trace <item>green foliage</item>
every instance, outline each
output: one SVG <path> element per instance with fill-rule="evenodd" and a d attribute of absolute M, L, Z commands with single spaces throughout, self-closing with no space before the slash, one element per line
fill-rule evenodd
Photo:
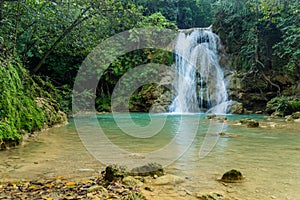
<path fill-rule="evenodd" d="M 292 112 L 300 111 L 300 100 L 294 100 L 290 102 L 290 107 L 291 105 Z"/>
<path fill-rule="evenodd" d="M 293 0 L 281 6 L 283 7 L 279 10 L 279 14 L 273 18 L 278 21 L 277 26 L 280 30 L 282 34 L 282 40 L 274 46 L 275 52 L 274 50 L 274 55 L 278 56 L 283 62 L 284 70 L 290 71 L 294 73 L 299 72 L 300 68 L 300 22 L 299 24 L 300 18 L 300 10 L 299 1 Z"/>
<path fill-rule="evenodd" d="M 276 97 L 272 99 L 268 102 L 266 107 L 266 111 L 271 114 L 272 113 L 276 111 L 276 112 L 280 112 L 285 113 L 289 110 L 289 104 L 288 100 L 286 96 L 279 96 L 281 97 Z"/>
<path fill-rule="evenodd" d="M 19 63 L 12 60 L 2 60 L 0 70 L 0 81 L 1 79 L 0 90 L 2 91 L 0 97 L 1 115 L 0 124 L 1 122 L 0 139 L 0 143 L 6 140 L 19 140 L 21 136 L 18 132 L 27 131 L 31 132 L 35 129 L 41 129 L 45 119 L 42 113 L 42 111 L 37 105 L 32 97 L 32 91 L 25 89 L 22 80 L 26 79 L 26 74 L 25 70 L 21 67 Z"/>
<path fill-rule="evenodd" d="M 111 98 L 107 97 L 102 97 L 104 98 L 98 97 L 97 97 L 95 102 L 96 104 L 96 110 L 100 112 L 111 112 Z"/>
<path fill-rule="evenodd" d="M 266 110 L 268 113 L 279 112 L 283 113 L 283 115 L 287 115 L 291 114 L 300 110 L 300 100 L 293 98 L 295 97 L 279 96 L 281 97 L 276 97 L 270 100 L 267 104 Z"/>
<path fill-rule="evenodd" d="M 53 113 L 54 116 L 59 108 L 53 109 L 56 103 L 51 100 L 48 101 L 53 105 L 48 107 L 50 112 L 48 112 L 38 105 L 37 101 L 37 97 L 41 97 L 44 99 L 55 99 L 52 95 L 54 88 L 50 84 L 40 80 L 43 85 L 39 85 L 30 77 L 28 72 L 20 63 L 20 61 L 12 57 L 8 52 L 6 48 L 1 47 L 0 70 L 0 89 L 1 93 L 0 96 L 0 143 L 11 141 L 19 141 L 22 137 L 22 133 L 31 132 L 42 128 L 53 121 L 51 118 Z"/>
<path fill-rule="evenodd" d="M 33 70 L 41 61 L 46 54 L 50 53 L 43 62 L 43 66 L 41 69 L 41 73 L 49 75 L 53 78 L 56 85 L 72 84 L 77 71 L 82 61 L 94 47 L 107 38 L 117 33 L 133 28 L 139 22 L 142 17 L 142 8 L 127 2 L 113 1 L 99 2 L 95 0 L 80 0 L 58 1 L 54 2 L 50 1 L 4 1 L 2 15 L 0 33 L 7 45 L 11 49 L 15 49 L 15 51 L 21 59 L 24 65 Z"/>
<path fill-rule="evenodd" d="M 111 64 L 101 77 L 97 90 L 96 107 L 98 111 L 110 111 L 110 98 L 113 91 L 118 81 L 125 73 L 134 68 L 138 66 L 143 65 L 150 63 L 155 63 L 167 65 L 171 65 L 173 61 L 172 53 L 171 52 L 158 49 L 147 48 L 133 51 L 121 56 Z M 138 45 L 140 41 L 147 41 L 151 43 L 152 38 L 156 36 L 151 35 L 147 32 L 143 33 L 138 31 L 148 30 L 152 28 L 173 29 L 177 29 L 177 27 L 174 23 L 169 21 L 163 16 L 159 13 L 155 13 L 151 15 L 143 17 L 136 25 L 137 28 L 146 28 L 142 30 L 138 29 L 134 29 L 130 30 L 130 34 L 128 39 L 132 43 Z M 147 68 L 148 70 L 141 74 L 132 70 L 130 76 L 122 80 L 122 85 L 125 89 L 122 91 L 126 95 L 129 88 L 134 85 L 137 78 L 141 80 L 145 79 L 151 76 L 156 76 L 163 72 L 156 69 Z M 170 37 L 174 37 L 171 34 Z M 136 91 L 135 95 L 139 91 Z M 142 35 L 144 37 L 139 37 Z M 135 98 L 132 98 L 133 101 Z"/>
<path fill-rule="evenodd" d="M 273 69 L 279 71 L 292 71 L 298 68 L 300 55 L 299 46 L 300 42 L 299 31 L 299 2 L 296 0 L 291 1 L 261 0 L 249 0 L 237 1 L 232 0 L 228 1 L 220 1 L 216 2 L 214 7 L 215 17 L 214 27 L 219 34 L 227 49 L 232 58 L 234 67 L 238 70 L 247 70 L 251 69 L 268 70 Z"/>
<path fill-rule="evenodd" d="M 208 27 L 212 22 L 213 17 L 212 8 L 212 4 L 216 0 L 167 0 L 169 1 L 161 0 L 134 0 L 133 2 L 138 5 L 141 5 L 146 8 L 144 15 L 150 15 L 159 12 L 169 20 L 176 23 L 179 28 L 184 29 L 182 28 L 201 27 Z"/>

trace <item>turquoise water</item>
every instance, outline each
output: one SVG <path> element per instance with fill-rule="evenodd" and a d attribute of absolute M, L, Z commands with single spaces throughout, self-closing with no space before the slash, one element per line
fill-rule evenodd
<path fill-rule="evenodd" d="M 37 177 L 57 176 L 62 175 L 69 178 L 81 178 L 98 174 L 104 167 L 103 163 L 111 161 L 102 158 L 103 155 L 109 155 L 110 159 L 117 163 L 127 162 L 131 164 L 140 164 L 152 159 L 161 163 L 167 163 L 166 168 L 167 172 L 175 175 L 186 177 L 186 182 L 180 185 L 193 193 L 200 192 L 218 192 L 224 194 L 231 199 L 300 199 L 300 123 L 292 122 L 287 123 L 282 120 L 268 121 L 265 116 L 257 115 L 227 115 L 228 120 L 223 123 L 205 119 L 205 116 L 200 114 L 182 115 L 152 114 L 134 113 L 129 116 L 122 114 L 104 114 L 93 116 L 87 115 L 81 118 L 79 123 L 86 132 L 97 133 L 99 125 L 111 144 L 103 143 L 99 148 L 94 148 L 92 152 L 87 151 L 80 138 L 73 120 L 67 126 L 51 129 L 40 134 L 35 138 L 36 142 L 31 142 L 19 148 L 1 152 L 0 179 L 4 180 L 15 179 L 31 179 Z M 227 170 L 236 169 L 241 171 L 245 177 L 245 182 L 225 185 L 218 181 Z M 260 128 L 249 128 L 239 124 L 239 119 L 249 117 L 260 120 Z M 114 155 L 115 151 L 110 149 L 112 144 L 123 151 L 119 156 Z M 201 149 L 209 150 L 208 154 L 203 158 L 198 157 Z M 121 122 L 121 129 L 115 120 L 116 116 Z M 89 140 L 99 146 L 97 138 Z M 96 119 L 98 125 L 93 124 L 91 119 Z M 218 136 L 219 132 L 224 132 L 225 136 Z M 99 149 L 107 154 L 97 153 Z M 132 133 L 126 133 L 130 129 Z M 148 135 L 156 131 L 156 134 Z"/>

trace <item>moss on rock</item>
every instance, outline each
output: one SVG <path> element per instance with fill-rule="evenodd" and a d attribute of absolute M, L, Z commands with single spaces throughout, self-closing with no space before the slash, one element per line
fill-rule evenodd
<path fill-rule="evenodd" d="M 37 77 L 33 77 L 22 65 L 18 59 L 9 53 L 5 47 L 0 46 L 0 81 L 1 79 L 0 89 L 0 149 L 4 149 L 12 145 L 13 146 L 20 144 L 25 133 L 31 133 L 42 129 L 46 126 L 48 127 L 58 123 L 66 122 L 66 117 L 59 111 L 59 105 L 55 100 L 55 95 L 56 91 L 52 84 L 44 81 Z"/>
<path fill-rule="evenodd" d="M 241 172 L 237 170 L 233 169 L 229 171 L 225 173 L 224 173 L 221 179 L 221 181 L 230 183 L 239 182 L 244 179 L 243 178 L 243 177 Z"/>

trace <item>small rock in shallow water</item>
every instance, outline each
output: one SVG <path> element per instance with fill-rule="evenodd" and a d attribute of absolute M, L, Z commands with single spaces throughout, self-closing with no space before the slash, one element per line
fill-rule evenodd
<path fill-rule="evenodd" d="M 253 119 L 249 118 L 244 118 L 246 119 L 241 119 L 240 122 L 242 124 L 247 124 L 248 122 L 249 121 Z"/>
<path fill-rule="evenodd" d="M 197 199 L 204 200 L 219 200 L 223 199 L 223 195 L 216 193 L 213 193 L 209 194 L 199 194 L 195 195 L 199 198 Z"/>
<path fill-rule="evenodd" d="M 78 170 L 81 172 L 91 172 L 96 171 L 92 169 L 88 169 L 82 168 Z"/>
<path fill-rule="evenodd" d="M 183 183 L 185 180 L 186 179 L 178 176 L 177 176 L 169 174 L 168 174 L 164 176 L 162 176 L 160 177 L 155 180 L 154 183 L 158 185 L 176 184 Z"/>
<path fill-rule="evenodd" d="M 135 176 L 152 176 L 152 177 L 156 176 L 160 176 L 164 175 L 164 170 L 161 164 L 155 163 L 148 163 L 148 164 L 138 167 L 134 168 L 131 170 L 131 174 Z"/>
<path fill-rule="evenodd" d="M 239 182 L 244 179 L 243 178 L 243 177 L 241 172 L 237 170 L 233 169 L 229 171 L 225 173 L 224 173 L 221 179 L 221 181 L 229 183 Z"/>
<path fill-rule="evenodd" d="M 247 127 L 250 128 L 254 128 L 259 127 L 259 122 L 255 120 L 251 120 L 247 122 Z"/>
<path fill-rule="evenodd" d="M 216 114 L 209 114 L 204 118 L 209 119 L 214 119 L 216 116 Z"/>
<path fill-rule="evenodd" d="M 244 118 L 246 119 L 241 119 L 240 122 L 242 124 L 246 124 L 248 128 L 252 128 L 259 127 L 259 122 L 250 118 Z"/>

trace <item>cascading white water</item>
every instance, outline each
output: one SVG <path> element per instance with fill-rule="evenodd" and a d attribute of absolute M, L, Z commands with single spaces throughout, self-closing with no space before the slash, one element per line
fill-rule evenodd
<path fill-rule="evenodd" d="M 227 93 L 224 78 L 224 73 L 219 63 L 218 50 L 221 44 L 219 37 L 210 30 L 210 28 L 197 28 L 189 30 L 180 30 L 175 45 L 175 67 L 178 73 L 173 82 L 173 86 L 177 95 L 174 99 L 169 109 L 171 112 L 180 113 L 201 112 L 209 110 L 209 112 L 218 113 L 226 113 L 227 105 Z"/>

